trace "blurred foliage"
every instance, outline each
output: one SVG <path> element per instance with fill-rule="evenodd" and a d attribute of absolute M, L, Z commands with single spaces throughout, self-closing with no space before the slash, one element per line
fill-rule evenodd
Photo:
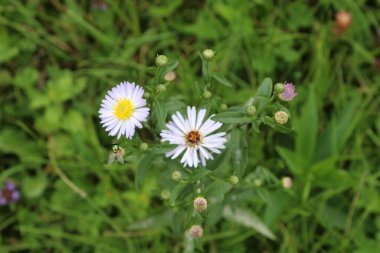
<path fill-rule="evenodd" d="M 373 64 L 380 56 L 380 2 L 376 0 L 267 1 L 263 0 L 167 1 L 112 1 L 36 0 L 22 1 L 0 0 L 0 184 L 11 178 L 21 190 L 21 201 L 8 207 L 0 207 L 0 252 L 189 252 L 193 251 L 218 252 L 341 252 L 368 253 L 377 252 L 380 246 L 380 214 L 379 171 L 380 129 L 379 106 L 380 70 Z M 182 224 L 184 214 L 177 211 L 176 205 L 189 205 L 188 215 L 192 215 L 191 200 L 185 193 L 194 191 L 191 185 L 178 184 L 171 180 L 171 172 L 178 168 L 178 163 L 169 163 L 158 153 L 129 152 L 145 141 L 154 149 L 156 141 L 147 130 L 138 132 L 141 139 L 123 143 L 127 153 L 125 165 L 106 164 L 112 142 L 100 125 L 97 112 L 102 98 L 108 89 L 125 80 L 146 86 L 155 74 L 154 59 L 157 54 L 166 54 L 173 65 L 179 63 L 176 72 L 177 78 L 155 102 L 157 122 L 186 104 L 201 105 L 204 99 L 197 83 L 203 72 L 198 52 L 210 47 L 216 51 L 213 68 L 222 75 L 212 77 L 223 85 L 217 85 L 209 104 L 215 112 L 223 113 L 220 104 L 243 105 L 252 98 L 261 81 L 268 75 L 276 82 L 290 81 L 296 83 L 298 95 L 290 106 L 294 130 L 291 135 L 284 135 L 267 128 L 258 137 L 255 127 L 231 131 L 232 139 L 224 153 L 211 163 L 217 170 L 182 170 L 191 183 L 204 176 L 226 179 L 233 174 L 240 176 L 240 183 L 233 186 L 224 179 L 205 186 L 204 195 L 210 199 L 204 236 L 195 242 L 187 240 L 182 232 L 192 224 Z M 334 16 L 340 9 L 352 13 L 352 25 L 340 35 L 333 32 Z M 292 176 L 293 188 L 284 190 L 278 179 L 284 176 Z M 172 188 L 170 200 L 160 199 L 160 191 Z M 243 161 L 235 156 L 243 154 L 247 159 Z M 147 170 L 135 173 L 139 165 Z"/>

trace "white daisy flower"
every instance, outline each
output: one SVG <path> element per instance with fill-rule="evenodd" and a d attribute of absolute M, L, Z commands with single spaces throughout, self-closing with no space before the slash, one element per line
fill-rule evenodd
<path fill-rule="evenodd" d="M 176 158 L 185 151 L 184 155 L 182 156 L 181 163 L 187 166 L 196 168 L 200 162 L 204 166 L 206 166 L 206 160 L 213 159 L 212 153 L 221 154 L 220 150 L 225 148 L 224 143 L 228 140 L 224 137 L 227 133 L 223 132 L 211 134 L 222 126 L 222 123 L 214 121 L 210 119 L 213 115 L 204 122 L 204 118 L 206 114 L 206 110 L 204 109 L 199 110 L 198 115 L 195 107 L 187 107 L 187 119 L 184 118 L 181 113 L 177 112 L 172 116 L 172 120 L 166 124 L 167 129 L 163 130 L 161 133 L 162 141 L 168 141 L 169 143 L 178 145 L 176 148 L 166 153 L 166 157 Z"/>
<path fill-rule="evenodd" d="M 123 82 L 110 90 L 102 101 L 101 107 L 99 111 L 102 126 L 103 126 L 110 136 L 117 136 L 118 140 L 123 135 L 124 135 L 131 140 L 135 132 L 135 127 L 143 128 L 141 122 L 146 121 L 149 114 L 150 109 L 146 107 L 146 100 L 142 98 L 144 91 L 142 88 L 134 83 Z"/>

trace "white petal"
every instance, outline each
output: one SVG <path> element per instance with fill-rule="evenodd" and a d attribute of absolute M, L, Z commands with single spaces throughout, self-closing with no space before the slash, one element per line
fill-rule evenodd
<path fill-rule="evenodd" d="M 195 107 L 187 107 L 187 114 L 191 130 L 195 130 L 196 118 L 196 112 Z"/>
<path fill-rule="evenodd" d="M 202 123 L 206 113 L 206 109 L 201 109 L 198 114 L 196 124 L 195 129 L 198 130 Z"/>

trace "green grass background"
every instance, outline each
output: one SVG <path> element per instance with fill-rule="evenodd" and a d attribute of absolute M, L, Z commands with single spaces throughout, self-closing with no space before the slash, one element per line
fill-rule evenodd
<path fill-rule="evenodd" d="M 214 70 L 226 76 L 234 88 L 219 86 L 215 92 L 221 97 L 216 104 L 242 105 L 253 95 L 260 82 L 268 76 L 275 82 L 287 81 L 296 83 L 298 95 L 290 105 L 295 132 L 287 136 L 267 128 L 259 135 L 251 133 L 247 137 L 248 152 L 247 167 L 239 185 L 226 196 L 224 203 L 249 210 L 248 219 L 255 224 L 247 227 L 235 218 L 210 213 L 203 238 L 194 243 L 194 252 L 339 252 L 374 253 L 380 249 L 380 157 L 380 120 L 379 114 L 380 69 L 373 64 L 380 56 L 380 1 L 351 0 L 289 1 L 260 0 L 158 1 L 139 0 L 109 1 L 106 9 L 95 9 L 91 1 L 57 0 L 46 1 L 38 0 L 21 1 L 0 0 L 0 183 L 12 178 L 21 190 L 21 202 L 7 207 L 0 207 L 0 252 L 192 252 L 182 233 L 186 227 L 178 223 L 180 218 L 170 213 L 170 204 L 160 198 L 160 191 L 166 188 L 171 173 L 163 160 L 155 161 L 155 167 L 144 179 L 140 191 L 135 188 L 134 177 L 140 154 L 136 152 L 127 156 L 125 166 L 106 165 L 111 140 L 100 126 L 97 111 L 107 90 L 122 81 L 133 81 L 145 87 L 154 76 L 154 59 L 157 54 L 166 54 L 171 61 L 178 60 L 177 78 L 161 97 L 170 112 L 179 106 L 202 104 L 202 91 L 196 90 L 196 83 L 201 77 L 201 64 L 198 53 L 207 48 L 215 49 Z M 343 9 L 352 13 L 352 26 L 338 37 L 333 31 L 335 13 Z M 272 177 L 292 176 L 294 185 L 287 191 L 278 186 L 254 185 L 252 179 Z M 62 180 L 63 173 L 87 194 L 84 199 Z M 226 177 L 234 172 L 234 165 L 226 162 Z M 264 223 L 274 238 L 256 228 Z M 142 134 L 143 140 L 153 145 L 154 140 Z"/>

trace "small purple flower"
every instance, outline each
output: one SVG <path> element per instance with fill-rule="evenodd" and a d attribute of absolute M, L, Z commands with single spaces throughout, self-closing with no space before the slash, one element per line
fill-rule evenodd
<path fill-rule="evenodd" d="M 13 182 L 8 181 L 2 189 L 1 188 L 0 195 L 0 205 L 5 206 L 3 205 L 7 205 L 12 202 L 16 202 L 19 200 L 20 196 L 19 192 L 17 191 L 16 186 Z"/>
<path fill-rule="evenodd" d="M 284 85 L 284 91 L 280 94 L 278 96 L 281 100 L 286 101 L 290 101 L 298 94 L 295 91 L 295 85 L 292 84 L 294 83 L 289 83 L 285 82 Z"/>

